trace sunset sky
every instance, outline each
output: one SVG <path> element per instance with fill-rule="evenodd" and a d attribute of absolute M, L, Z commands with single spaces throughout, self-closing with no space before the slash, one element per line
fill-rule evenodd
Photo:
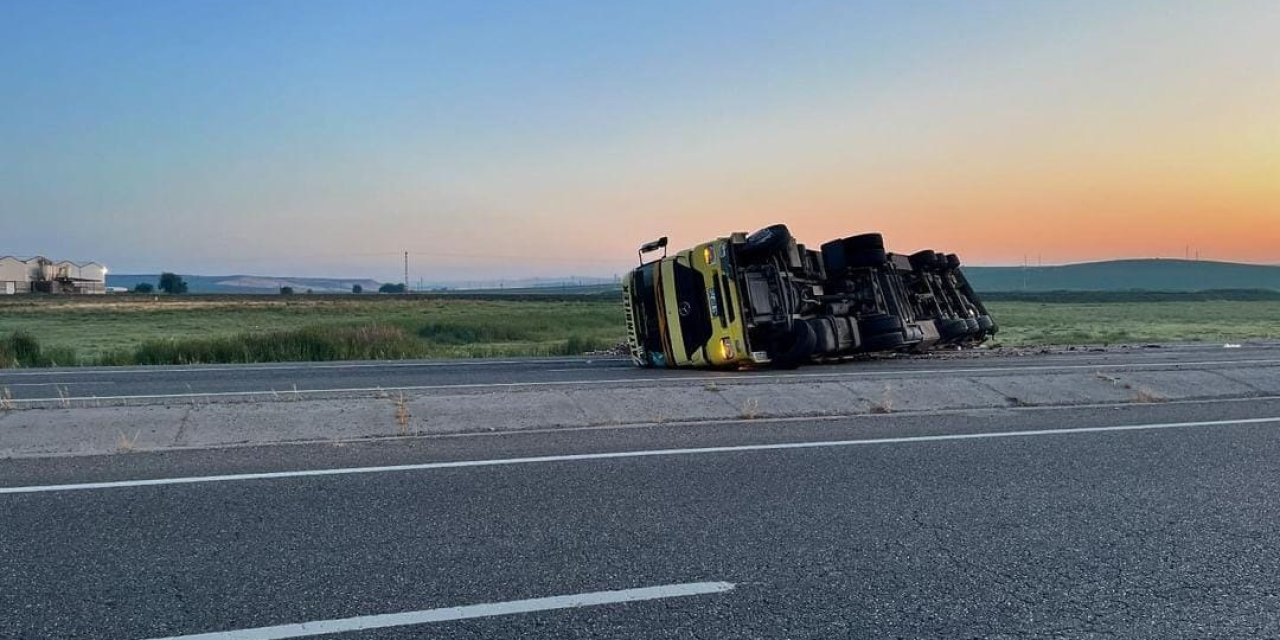
<path fill-rule="evenodd" d="M 882 231 L 893 250 L 948 249 L 976 264 L 1060 263 L 1120 257 L 1184 256 L 1280 264 L 1280 1 L 1252 2 L 728 2 L 128 1 L 74 2 L 8 0 L 0 12 L 0 253 L 100 260 L 117 272 L 360 276 L 399 280 L 401 250 L 413 253 L 413 280 L 615 274 L 631 267 L 638 244 L 664 234 L 678 246 L 781 221 L 810 244 L 859 232 Z"/>

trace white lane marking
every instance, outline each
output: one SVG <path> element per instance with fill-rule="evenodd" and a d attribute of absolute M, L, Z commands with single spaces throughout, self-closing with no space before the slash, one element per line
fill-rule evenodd
<path fill-rule="evenodd" d="M 97 382 L 61 382 L 39 383 L 0 383 L 0 387 L 42 387 L 47 386 L 58 387 L 83 386 L 116 385 L 115 381 L 99 381 Z"/>
<path fill-rule="evenodd" d="M 1222 365 L 1234 367 L 1249 364 L 1280 364 L 1280 359 L 1127 364 L 1040 365 L 993 367 L 916 369 L 843 372 L 825 372 L 781 374 L 756 371 L 739 373 L 724 372 L 713 375 L 674 375 L 659 377 L 614 378 L 594 380 L 576 380 L 478 383 L 346 388 L 292 389 L 252 391 L 207 392 L 104 396 L 80 396 L 13 399 L 13 404 L 87 400 L 102 401 L 150 400 L 228 397 L 274 397 L 282 394 L 295 395 L 426 391 L 464 389 L 579 386 L 625 383 L 783 380 L 788 379 L 838 379 L 872 377 L 881 378 L 906 377 L 946 373 L 953 374 L 1041 371 L 1136 369 L 1177 369 L 1183 367 Z"/>
<path fill-rule="evenodd" d="M 730 446 L 555 455 L 499 459 L 452 461 L 373 467 L 358 467 L 149 479 L 54 485 L 0 487 L 0 494 L 24 494 L 84 490 L 293 478 L 500 466 L 524 464 L 727 453 L 824 448 L 875 445 L 1082 434 L 1280 423 L 1280 417 L 1268 417 L 1213 421 L 1165 423 L 954 434 L 831 441 L 817 441 Z"/>
<path fill-rule="evenodd" d="M 735 584 L 726 582 L 700 582 L 559 596 L 442 608 L 400 613 L 363 616 L 227 631 L 157 638 L 151 640 L 278 640 L 357 631 L 545 611 L 723 593 L 735 589 Z"/>
<path fill-rule="evenodd" d="M 353 363 L 282 364 L 276 365 L 263 364 L 255 365 L 168 367 L 159 366 L 142 368 L 94 368 L 7 372 L 0 373 L 0 377 L 19 377 L 77 375 L 115 375 L 258 371 L 286 371 L 316 369 L 405 368 L 430 367 L 465 366 L 475 367 L 501 365 L 580 364 L 584 367 L 606 363 L 631 365 L 628 358 L 609 356 L 601 356 L 581 359 L 538 359 L 502 360 L 484 359 L 419 362 L 403 362 L 381 361 Z"/>

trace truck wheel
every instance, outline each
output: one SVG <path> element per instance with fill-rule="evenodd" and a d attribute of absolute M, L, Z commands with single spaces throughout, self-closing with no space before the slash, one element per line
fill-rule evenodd
<path fill-rule="evenodd" d="M 888 333 L 896 333 L 901 334 L 904 326 L 901 318 L 893 315 L 883 314 L 859 319 L 859 331 L 861 335 L 868 336 L 873 336 Z"/>
<path fill-rule="evenodd" d="M 848 237 L 844 240 L 847 264 L 852 267 L 873 267 L 883 265 L 888 259 L 882 234 L 873 233 Z"/>
<path fill-rule="evenodd" d="M 894 351 L 901 349 L 908 345 L 902 333 L 887 333 L 885 334 L 875 335 L 865 338 L 862 345 L 862 350 L 869 352 Z"/>
<path fill-rule="evenodd" d="M 782 251 L 792 242 L 793 238 L 787 226 L 782 224 L 776 224 L 759 230 L 748 236 L 744 245 L 739 250 L 741 254 L 748 256 L 761 256 Z"/>
<path fill-rule="evenodd" d="M 934 264 L 933 267 L 939 271 L 945 271 L 949 268 L 947 256 L 943 253 L 935 250 Z"/>
<path fill-rule="evenodd" d="M 977 320 L 980 330 L 983 334 L 990 335 L 996 333 L 997 328 L 992 318 L 988 315 L 982 315 L 978 316 Z"/>
<path fill-rule="evenodd" d="M 847 273 L 848 265 L 845 256 L 845 247 L 842 241 L 837 240 L 825 243 L 820 247 L 822 259 L 826 273 L 833 278 L 842 277 Z"/>
<path fill-rule="evenodd" d="M 951 342 L 959 339 L 969 334 L 969 326 L 965 319 L 949 319 L 947 320 L 938 320 L 937 325 L 940 337 L 945 342 Z"/>
<path fill-rule="evenodd" d="M 934 269 L 937 265 L 938 257 L 934 251 L 930 250 L 924 250 L 910 255 L 909 260 L 913 268 L 917 271 L 925 271 Z"/>
<path fill-rule="evenodd" d="M 947 268 L 952 269 L 958 269 L 961 265 L 960 260 L 956 254 L 947 254 L 945 257 Z"/>
<path fill-rule="evenodd" d="M 770 358 L 773 366 L 777 368 L 790 369 L 797 367 L 813 355 L 817 340 L 816 335 L 812 327 L 806 321 L 795 321 L 790 330 L 779 334 L 772 343 L 770 351 Z"/>

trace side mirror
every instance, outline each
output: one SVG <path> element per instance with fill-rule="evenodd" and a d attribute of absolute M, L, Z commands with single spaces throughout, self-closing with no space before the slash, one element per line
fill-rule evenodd
<path fill-rule="evenodd" d="M 668 245 L 668 237 L 664 236 L 656 240 L 645 244 L 641 246 L 638 253 L 641 262 L 643 265 L 643 258 L 644 254 L 652 252 L 662 248 L 663 252 L 663 257 L 665 258 L 667 254 L 666 249 Z"/>

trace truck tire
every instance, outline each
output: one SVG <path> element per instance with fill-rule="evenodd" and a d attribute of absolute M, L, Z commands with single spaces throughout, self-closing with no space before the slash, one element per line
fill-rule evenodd
<path fill-rule="evenodd" d="M 836 279 L 843 278 L 847 275 L 849 266 L 846 259 L 845 246 L 843 241 L 838 240 L 825 243 L 820 248 L 821 256 L 825 272 L 830 278 Z"/>
<path fill-rule="evenodd" d="M 978 315 L 977 321 L 982 334 L 989 335 L 996 333 L 997 328 L 992 318 L 988 315 Z"/>
<path fill-rule="evenodd" d="M 887 333 L 896 333 L 901 334 L 904 326 L 902 319 L 897 316 L 886 314 L 866 317 L 859 319 L 858 324 L 859 333 L 864 336 L 874 336 Z"/>
<path fill-rule="evenodd" d="M 957 269 L 961 266 L 961 262 L 956 254 L 947 254 L 945 257 L 947 268 L 952 269 L 952 270 Z"/>
<path fill-rule="evenodd" d="M 949 267 L 948 260 L 946 254 L 935 250 L 935 259 L 934 268 L 939 271 L 946 271 Z"/>
<path fill-rule="evenodd" d="M 845 259 L 849 267 L 878 267 L 889 261 L 882 234 L 876 233 L 852 236 L 844 239 L 845 249 Z"/>
<path fill-rule="evenodd" d="M 936 268 L 938 261 L 938 256 L 933 250 L 924 250 L 910 255 L 909 260 L 913 268 L 917 271 L 928 271 Z"/>
<path fill-rule="evenodd" d="M 775 368 L 790 369 L 795 368 L 810 358 L 814 353 L 817 340 L 814 330 L 808 322 L 802 321 L 795 321 L 790 330 L 780 333 L 771 344 L 770 353 L 770 361 Z"/>
<path fill-rule="evenodd" d="M 776 224 L 758 230 L 747 237 L 745 243 L 739 250 L 741 255 L 753 257 L 759 257 L 784 250 L 793 241 L 793 237 L 786 225 Z"/>
<path fill-rule="evenodd" d="M 907 342 L 902 333 L 887 333 L 885 334 L 875 335 L 864 338 L 861 350 L 868 352 L 874 352 L 893 351 L 901 349 L 907 346 Z"/>
<path fill-rule="evenodd" d="M 965 319 L 945 319 L 936 321 L 939 335 L 942 341 L 947 342 L 952 342 L 969 335 L 969 326 Z"/>

